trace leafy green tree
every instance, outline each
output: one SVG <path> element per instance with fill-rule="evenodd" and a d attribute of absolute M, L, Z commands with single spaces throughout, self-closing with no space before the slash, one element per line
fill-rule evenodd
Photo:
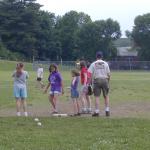
<path fill-rule="evenodd" d="M 1 42 L 6 49 L 10 52 L 20 54 L 31 60 L 33 56 L 36 58 L 41 59 L 60 60 L 61 58 L 64 60 L 74 60 L 83 56 L 87 58 L 91 58 L 95 57 L 95 52 L 98 50 L 102 50 L 107 58 L 109 58 L 115 54 L 115 49 L 112 41 L 117 39 L 121 36 L 119 24 L 111 19 L 92 22 L 90 16 L 82 12 L 71 11 L 67 13 L 63 16 L 55 16 L 55 14 L 41 10 L 41 5 L 35 2 L 37 0 L 4 0 L 0 2 L 0 34 Z"/>
<path fill-rule="evenodd" d="M 83 13 L 79 13 L 75 11 L 71 11 L 67 13 L 64 16 L 59 18 L 56 25 L 56 32 L 58 36 L 57 36 L 60 42 L 61 42 L 62 50 L 62 56 L 61 56 L 63 59 L 68 60 L 75 59 L 77 56 L 78 47 L 77 43 L 78 39 L 78 33 L 84 24 L 91 22 L 90 16 L 87 15 Z"/>
<path fill-rule="evenodd" d="M 52 13 L 47 12 L 43 11 L 40 11 L 38 17 L 38 24 L 37 29 L 35 33 L 35 36 L 37 40 L 36 45 L 36 49 L 38 52 L 38 56 L 40 56 L 40 58 L 50 58 L 48 59 L 52 58 L 56 59 L 57 58 L 51 55 L 53 54 L 51 54 L 54 50 L 55 40 L 54 38 L 55 34 L 54 29 L 55 31 L 55 26 L 56 18 L 54 14 Z"/>
<path fill-rule="evenodd" d="M 103 20 L 97 21 L 84 25 L 79 34 L 80 40 L 80 52 L 82 55 L 83 56 L 90 59 L 95 58 L 95 53 L 100 50 L 103 51 L 104 55 L 104 57 L 109 58 L 112 56 L 114 56 L 115 51 L 115 47 L 113 46 L 113 42 L 111 42 L 119 38 L 120 38 L 121 35 L 120 28 L 119 24 L 115 21 L 111 20 L 113 19 L 109 19 L 105 21 L 106 20 Z"/>
<path fill-rule="evenodd" d="M 134 25 L 132 33 L 132 37 L 134 41 L 135 45 L 136 46 L 138 51 L 139 51 L 139 55 L 142 60 L 150 60 L 150 13 L 140 16 L 137 16 L 134 21 Z"/>
<path fill-rule="evenodd" d="M 0 29 L 1 37 L 2 41 L 7 48 L 13 52 L 17 52 L 21 53 L 26 56 L 26 57 L 31 59 L 33 56 L 38 57 L 38 56 L 43 57 L 49 57 L 50 46 L 50 42 L 52 39 L 52 34 L 55 23 L 55 15 L 51 13 L 43 11 L 40 10 L 41 5 L 37 3 L 35 3 L 35 0 L 5 0 L 7 1 L 0 2 L 0 25 L 1 23 Z"/>
<path fill-rule="evenodd" d="M 3 42 L 6 46 L 9 49 L 15 52 L 20 52 L 26 55 L 27 56 L 32 56 L 33 54 L 34 45 L 36 41 L 35 36 L 34 38 L 35 23 L 36 25 L 35 19 L 37 11 L 41 7 L 39 6 L 41 5 L 32 3 L 35 0 L 25 1 L 11 0 L 7 0 L 0 3 L 0 21 L 1 27 L 0 29 L 1 33 L 1 37 Z"/>

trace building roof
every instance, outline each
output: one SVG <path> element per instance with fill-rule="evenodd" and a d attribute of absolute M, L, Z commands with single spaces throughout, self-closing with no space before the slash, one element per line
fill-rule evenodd
<path fill-rule="evenodd" d="M 132 47 L 133 43 L 133 41 L 131 39 L 127 38 L 121 38 L 115 41 L 114 42 L 115 47 Z"/>
<path fill-rule="evenodd" d="M 138 52 L 134 50 L 133 51 L 131 47 L 117 47 L 117 56 L 123 56 L 121 57 L 130 56 L 134 56 L 134 57 L 138 56 Z"/>

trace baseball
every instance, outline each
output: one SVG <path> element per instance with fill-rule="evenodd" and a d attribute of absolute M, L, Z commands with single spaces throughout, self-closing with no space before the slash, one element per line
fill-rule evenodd
<path fill-rule="evenodd" d="M 37 123 L 38 126 L 42 126 L 42 123 L 40 122 Z"/>
<path fill-rule="evenodd" d="M 37 122 L 40 120 L 37 118 L 35 118 L 34 121 Z"/>

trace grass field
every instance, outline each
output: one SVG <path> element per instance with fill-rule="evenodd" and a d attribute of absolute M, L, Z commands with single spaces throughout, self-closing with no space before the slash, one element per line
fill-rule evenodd
<path fill-rule="evenodd" d="M 86 117 L 74 118 L 61 118 L 43 117 L 49 115 L 49 104 L 47 99 L 47 95 L 45 95 L 39 89 L 35 88 L 36 73 L 32 69 L 32 64 L 26 64 L 26 67 L 30 74 L 30 78 L 28 82 L 29 94 L 28 102 L 32 117 L 26 118 L 9 117 L 15 115 L 15 102 L 13 96 L 13 83 L 11 75 L 15 67 L 15 62 L 0 61 L 0 135 L 0 150 L 149 150 L 150 148 L 150 96 L 149 92 L 150 86 L 150 72 L 112 72 L 111 87 L 110 97 L 111 101 L 111 108 L 112 114 L 110 118 L 101 117 L 97 118 Z M 70 72 L 62 72 L 66 88 L 70 83 Z M 37 126 L 34 120 L 34 114 L 31 110 L 37 111 L 36 116 L 40 116 L 40 120 L 42 123 L 41 127 Z M 61 103 L 68 104 L 65 95 L 61 99 Z M 47 81 L 48 71 L 44 74 L 46 84 Z M 101 100 L 102 105 L 100 110 L 103 110 L 103 101 Z M 66 111 L 70 105 L 65 106 Z"/>

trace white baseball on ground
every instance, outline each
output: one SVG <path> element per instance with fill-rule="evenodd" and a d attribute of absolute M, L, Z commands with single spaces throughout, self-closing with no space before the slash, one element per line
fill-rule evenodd
<path fill-rule="evenodd" d="M 37 123 L 38 126 L 42 126 L 42 123 L 40 122 Z"/>
<path fill-rule="evenodd" d="M 34 121 L 37 122 L 40 120 L 37 118 L 35 118 Z"/>

